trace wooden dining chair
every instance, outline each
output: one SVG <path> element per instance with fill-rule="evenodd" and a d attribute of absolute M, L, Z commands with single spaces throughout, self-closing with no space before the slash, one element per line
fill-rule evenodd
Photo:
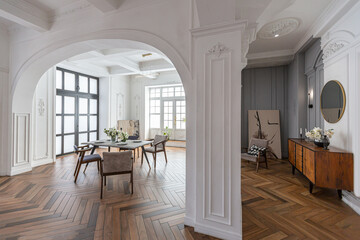
<path fill-rule="evenodd" d="M 133 150 L 134 161 L 135 163 L 136 157 L 136 149 L 137 151 L 137 156 L 139 157 L 140 156 L 139 153 L 139 148 L 137 148 Z M 138 140 L 139 138 L 139 136 L 137 135 L 132 135 L 134 136 L 130 136 L 129 135 L 128 140 Z"/>
<path fill-rule="evenodd" d="M 154 161 L 154 168 L 156 168 L 156 163 L 157 153 L 162 152 L 164 152 L 166 162 L 167 164 L 167 157 L 166 152 L 165 145 L 168 140 L 168 137 L 164 135 L 156 135 L 154 139 L 153 143 L 151 143 L 151 147 L 145 148 L 145 152 L 147 152 L 152 153 Z M 143 163 L 143 159 L 144 153 L 142 153 L 141 163 Z"/>
<path fill-rule="evenodd" d="M 268 145 L 268 140 L 264 139 L 261 139 L 253 138 L 250 140 L 248 152 L 246 153 L 241 153 L 241 159 L 257 163 L 256 164 L 256 172 L 258 172 L 259 167 L 260 163 L 265 162 L 266 166 L 266 168 L 268 168 L 268 164 L 267 159 L 266 152 Z M 255 151 L 258 150 L 256 154 L 252 153 L 251 151 L 251 147 L 252 147 L 255 146 Z M 260 148 L 260 152 L 259 150 Z"/>
<path fill-rule="evenodd" d="M 124 174 L 130 174 L 131 192 L 132 195 L 133 193 L 133 168 L 132 151 L 126 151 L 122 152 L 103 152 L 103 160 L 101 164 L 100 163 L 101 183 L 101 190 L 100 199 L 102 199 L 103 195 L 103 188 L 104 184 L 106 187 L 106 178 L 107 176 Z"/>
<path fill-rule="evenodd" d="M 100 155 L 98 154 L 96 154 L 86 155 L 86 152 L 92 150 L 92 148 L 89 148 L 89 145 L 81 146 L 74 145 L 74 149 L 76 154 L 78 154 L 78 158 L 76 167 L 74 173 L 75 178 L 74 181 L 76 183 L 81 167 L 82 164 L 86 164 L 86 166 L 84 170 L 84 174 L 89 163 L 93 162 L 97 162 L 98 172 L 102 160 Z"/>

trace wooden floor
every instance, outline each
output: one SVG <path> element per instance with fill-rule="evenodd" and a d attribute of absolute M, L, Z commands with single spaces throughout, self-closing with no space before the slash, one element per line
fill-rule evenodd
<path fill-rule="evenodd" d="M 156 171 L 149 169 L 145 163 L 142 167 L 138 159 L 135 165 L 134 184 L 134 195 L 129 194 L 129 177 L 125 175 L 109 177 L 104 199 L 99 201 L 99 177 L 95 163 L 89 166 L 85 174 L 81 172 L 77 184 L 73 184 L 73 171 L 76 163 L 73 155 L 60 158 L 56 163 L 35 168 L 32 172 L 12 177 L 0 177 L 0 239 L 164 239 L 216 239 L 195 233 L 192 228 L 184 227 L 183 223 L 185 202 L 185 148 L 168 148 L 169 163 L 165 165 L 164 156 L 160 154 Z M 360 217 L 341 201 L 337 198 L 336 191 L 316 188 L 313 194 L 309 194 L 306 179 L 297 173 L 293 176 L 288 162 L 271 160 L 269 170 L 260 168 L 259 173 L 255 173 L 255 165 L 242 163 L 243 239 L 360 239 Z"/>
<path fill-rule="evenodd" d="M 337 239 L 342 240 L 349 239 L 353 240 L 360 239 L 360 217 L 354 211 L 338 198 L 336 190 L 325 189 L 314 187 L 313 194 L 310 194 L 308 190 L 308 181 L 297 171 L 294 176 L 291 173 L 291 166 L 287 161 L 281 160 L 270 160 L 269 169 L 260 168 L 258 173 L 255 172 L 255 165 L 244 162 L 242 164 L 242 203 L 243 225 L 243 239 Z"/>

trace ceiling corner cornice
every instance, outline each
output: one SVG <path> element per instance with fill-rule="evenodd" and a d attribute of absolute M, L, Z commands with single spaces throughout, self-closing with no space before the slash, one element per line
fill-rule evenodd
<path fill-rule="evenodd" d="M 295 52 L 299 51 L 303 46 L 311 37 L 318 38 L 320 37 L 333 26 L 336 22 L 342 18 L 344 14 L 352 8 L 359 0 L 333 0 L 319 16 L 314 22 L 305 34 L 303 38 L 298 42 L 295 48 Z"/>

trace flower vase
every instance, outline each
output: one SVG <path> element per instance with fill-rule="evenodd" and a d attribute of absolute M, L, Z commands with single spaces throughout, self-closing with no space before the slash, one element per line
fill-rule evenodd
<path fill-rule="evenodd" d="M 111 140 L 112 142 L 116 142 L 117 138 L 117 136 L 111 136 Z"/>
<path fill-rule="evenodd" d="M 329 150 L 328 147 L 330 143 L 329 139 L 326 135 L 322 138 L 323 144 L 323 149 L 325 150 Z"/>

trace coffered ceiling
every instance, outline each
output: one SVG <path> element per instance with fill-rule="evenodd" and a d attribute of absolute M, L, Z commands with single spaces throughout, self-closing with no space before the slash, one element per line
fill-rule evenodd
<path fill-rule="evenodd" d="M 139 75 L 154 79 L 156 78 L 160 72 L 169 71 L 175 71 L 175 68 L 169 59 L 159 53 L 143 50 L 124 48 L 117 48 L 115 49 L 106 49 L 93 51 L 78 55 L 61 62 L 58 66 L 68 69 L 99 77 L 103 77 L 111 75 Z"/>

